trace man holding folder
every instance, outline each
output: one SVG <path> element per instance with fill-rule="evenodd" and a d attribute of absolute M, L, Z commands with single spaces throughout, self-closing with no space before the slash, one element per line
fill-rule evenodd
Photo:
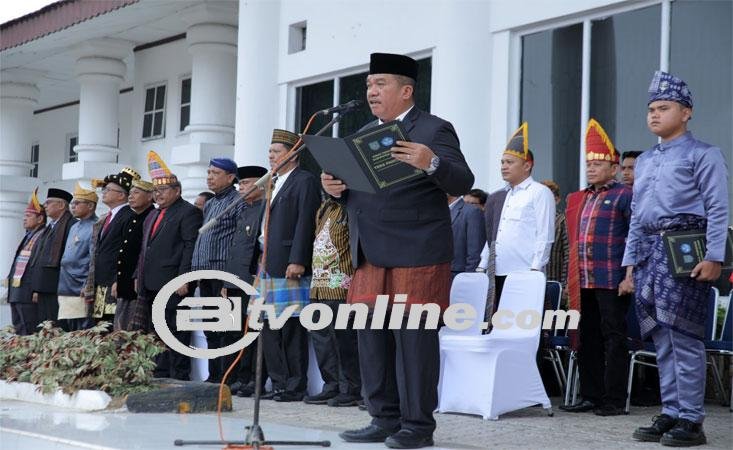
<path fill-rule="evenodd" d="M 399 119 L 410 137 L 411 142 L 397 141 L 392 150 L 392 158 L 424 171 L 423 176 L 415 177 L 372 194 L 349 189 L 347 184 L 327 173 L 321 175 L 324 190 L 348 206 L 351 258 L 356 269 L 347 299 L 349 303 L 364 303 L 373 308 L 377 295 L 390 295 L 390 307 L 395 294 L 407 294 L 405 317 L 411 304 L 437 303 L 443 308 L 448 306 L 451 277 L 450 263 L 453 257 L 451 221 L 445 195 L 461 196 L 471 189 L 474 178 L 460 150 L 456 132 L 450 123 L 415 107 L 413 96 L 417 75 L 417 64 L 414 59 L 401 55 L 376 53 L 371 55 L 370 72 L 367 78 L 367 101 L 376 120 L 363 128 L 368 128 Z M 340 437 L 349 442 L 384 442 L 389 448 L 419 448 L 433 445 L 432 435 L 436 425 L 431 412 L 437 407 L 437 386 L 439 374 L 438 330 L 405 330 L 406 316 L 401 329 L 358 330 L 359 353 L 365 401 L 372 419 L 371 424 L 363 429 L 345 431 Z"/>

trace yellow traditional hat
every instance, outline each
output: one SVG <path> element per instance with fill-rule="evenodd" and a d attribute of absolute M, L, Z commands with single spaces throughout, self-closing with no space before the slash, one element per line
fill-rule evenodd
<path fill-rule="evenodd" d="M 160 156 L 154 151 L 149 151 L 147 156 L 148 166 L 148 170 L 154 186 L 163 185 L 169 185 L 178 182 L 176 175 L 171 173 L 171 172 Z"/>
<path fill-rule="evenodd" d="M 154 188 L 154 186 L 151 182 L 139 179 L 132 181 L 132 188 L 136 188 L 142 190 L 146 192 L 152 192 Z"/>
<path fill-rule="evenodd" d="M 291 148 L 297 143 L 301 136 L 286 130 L 278 129 L 274 129 L 271 141 L 271 144 L 280 143 L 285 145 Z"/>
<path fill-rule="evenodd" d="M 30 200 L 25 212 L 29 212 L 41 215 L 45 215 L 45 210 L 38 198 L 38 187 L 36 187 L 32 193 Z"/>
<path fill-rule="evenodd" d="M 597 160 L 615 163 L 619 163 L 619 155 L 615 148 L 613 143 L 601 125 L 596 120 L 591 118 L 586 129 L 586 161 L 592 161 Z"/>
<path fill-rule="evenodd" d="M 74 189 L 73 195 L 73 199 L 83 200 L 95 203 L 98 203 L 98 196 L 93 190 L 89 190 L 82 188 L 79 182 L 77 182 Z"/>
<path fill-rule="evenodd" d="M 533 156 L 529 150 L 528 139 L 528 125 L 525 121 L 513 134 L 509 140 L 504 151 L 505 154 L 510 154 L 526 161 L 533 161 Z"/>

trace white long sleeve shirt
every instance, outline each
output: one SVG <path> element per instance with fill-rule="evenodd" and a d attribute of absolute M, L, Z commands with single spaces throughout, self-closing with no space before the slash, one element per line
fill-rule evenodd
<path fill-rule="evenodd" d="M 554 238 L 555 201 L 552 192 L 545 186 L 537 182 L 530 177 L 508 191 L 502 210 L 496 238 L 496 275 L 506 275 L 512 271 L 542 270 L 548 262 L 551 248 Z"/>

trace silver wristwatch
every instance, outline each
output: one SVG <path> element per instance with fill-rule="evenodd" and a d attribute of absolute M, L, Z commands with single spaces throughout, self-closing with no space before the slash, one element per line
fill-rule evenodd
<path fill-rule="evenodd" d="M 429 167 L 425 170 L 426 174 L 428 175 L 432 175 L 438 168 L 440 164 L 440 158 L 436 155 L 431 158 Z"/>

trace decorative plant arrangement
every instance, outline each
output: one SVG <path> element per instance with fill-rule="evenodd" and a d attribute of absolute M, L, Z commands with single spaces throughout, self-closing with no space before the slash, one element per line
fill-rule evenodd
<path fill-rule="evenodd" d="M 102 390 L 114 397 L 153 389 L 152 380 L 155 366 L 154 357 L 165 350 L 165 346 L 154 335 L 135 332 L 122 331 L 108 332 L 110 324 L 105 322 L 86 330 L 67 332 L 52 326 L 50 322 L 44 322 L 37 333 L 27 336 L 20 336 L 13 333 L 11 327 L 0 330 L 0 378 L 9 381 L 29 382 L 39 385 L 44 393 L 50 393 L 60 388 L 68 395 L 82 389 Z"/>

